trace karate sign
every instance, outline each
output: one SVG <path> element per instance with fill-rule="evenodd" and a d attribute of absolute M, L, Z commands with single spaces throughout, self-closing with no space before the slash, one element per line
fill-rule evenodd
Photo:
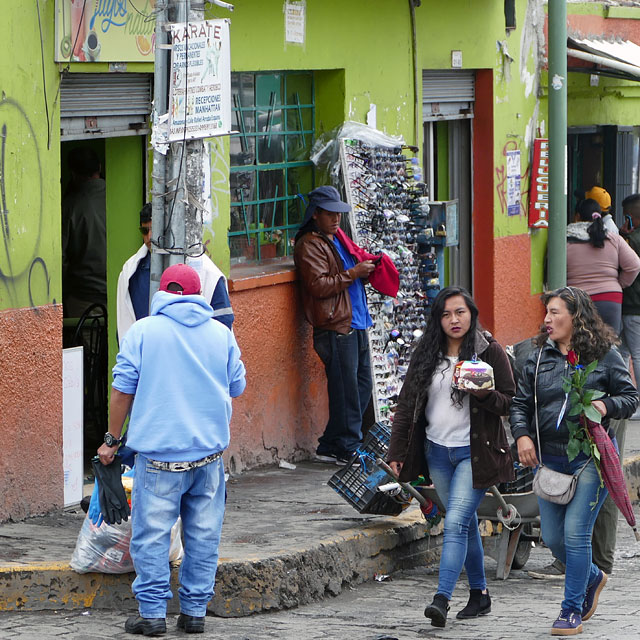
<path fill-rule="evenodd" d="M 208 20 L 200 22 L 178 23 L 170 25 L 172 50 L 171 61 L 169 123 L 169 141 L 227 135 L 231 132 L 231 92 L 229 20 Z"/>

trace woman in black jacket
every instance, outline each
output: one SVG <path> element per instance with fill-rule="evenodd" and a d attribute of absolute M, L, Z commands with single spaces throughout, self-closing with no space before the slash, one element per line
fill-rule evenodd
<path fill-rule="evenodd" d="M 602 321 L 587 292 L 574 287 L 564 287 L 541 297 L 547 311 L 544 321 L 544 330 L 535 341 L 538 347 L 526 362 L 518 382 L 518 392 L 512 404 L 510 418 L 512 433 L 517 442 L 519 459 L 522 465 L 536 467 L 540 460 L 551 469 L 569 474 L 580 472 L 575 496 L 567 505 L 560 505 L 538 498 L 543 539 L 554 555 L 566 565 L 564 598 L 559 616 L 552 626 L 551 635 L 573 635 L 582 632 L 582 621 L 591 617 L 595 611 L 600 593 L 606 582 L 606 575 L 591 561 L 591 540 L 593 525 L 608 491 L 601 484 L 598 472 L 591 458 L 582 453 L 569 462 L 567 450 L 570 435 L 566 420 L 571 411 L 570 397 L 563 388 L 563 379 L 571 375 L 569 356 L 584 367 L 597 360 L 597 368 L 589 375 L 585 388 L 602 391 L 605 396 L 592 402 L 594 408 L 601 414 L 603 427 L 608 428 L 609 420 L 629 418 L 638 404 L 638 395 L 620 355 L 614 346 L 616 338 L 612 329 Z M 536 387 L 540 444 L 536 449 L 536 406 L 534 394 Z"/>
<path fill-rule="evenodd" d="M 478 330 L 478 309 L 465 288 L 447 287 L 435 298 L 424 335 L 414 351 L 394 416 L 390 445 L 387 457 L 390 465 L 401 480 L 414 480 L 421 474 L 433 485 L 447 508 L 437 594 L 424 612 L 433 626 L 444 627 L 453 590 L 464 564 L 470 587 L 469 603 L 457 614 L 457 618 L 470 618 L 490 613 L 491 605 L 484 570 L 484 557 L 476 510 L 489 485 L 513 480 L 513 465 L 506 436 L 500 417 L 507 414 L 515 388 L 510 366 L 504 350 L 489 334 Z M 493 367 L 496 388 L 463 391 L 452 388 L 452 373 L 456 362 L 471 359 L 475 354 Z"/>

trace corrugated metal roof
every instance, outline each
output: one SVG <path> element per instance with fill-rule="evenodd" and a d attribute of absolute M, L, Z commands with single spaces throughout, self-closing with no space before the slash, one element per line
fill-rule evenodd
<path fill-rule="evenodd" d="M 625 40 L 608 41 L 603 39 L 587 39 L 569 38 L 568 43 L 570 47 L 581 49 L 592 54 L 640 67 L 640 46 L 631 41 Z"/>

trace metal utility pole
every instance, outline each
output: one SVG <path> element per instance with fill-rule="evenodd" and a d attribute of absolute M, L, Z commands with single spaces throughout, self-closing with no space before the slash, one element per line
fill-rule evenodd
<path fill-rule="evenodd" d="M 166 156 L 154 148 L 153 155 L 152 180 L 152 237 L 151 253 L 149 303 L 159 287 L 160 278 L 164 268 L 164 254 L 157 250 L 165 247 L 165 203 L 166 181 Z M 165 48 L 169 40 L 168 35 L 164 27 L 167 21 L 167 1 L 159 0 L 156 4 L 156 22 L 155 35 L 154 90 L 153 110 L 154 118 L 151 126 L 155 126 L 159 116 L 166 114 L 168 106 L 168 88 L 169 50 Z"/>
<path fill-rule="evenodd" d="M 153 153 L 152 226 L 152 239 L 150 300 L 158 289 L 162 272 L 171 264 L 185 263 L 187 255 L 198 255 L 202 253 L 202 217 L 201 206 L 203 177 L 202 173 L 203 141 L 199 139 L 171 143 L 166 155 L 155 149 Z M 204 2 L 197 3 L 197 8 L 192 9 L 190 0 L 159 0 L 156 4 L 156 43 L 154 76 L 154 121 L 167 114 L 170 66 L 170 36 L 166 28 L 168 22 L 200 21 L 204 19 Z"/>
<path fill-rule="evenodd" d="M 548 0 L 548 27 L 549 49 L 548 68 L 549 102 L 549 220 L 547 253 L 548 275 L 548 285 L 550 289 L 566 286 L 567 171 L 567 23 L 566 0 Z"/>

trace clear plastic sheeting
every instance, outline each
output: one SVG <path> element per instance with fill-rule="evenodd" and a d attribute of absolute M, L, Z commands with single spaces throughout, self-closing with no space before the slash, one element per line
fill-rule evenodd
<path fill-rule="evenodd" d="M 341 184 L 340 171 L 340 140 L 347 139 L 356 140 L 362 144 L 369 146 L 390 149 L 404 145 L 404 139 L 399 136 L 390 136 L 365 124 L 352 121 L 347 121 L 339 127 L 318 138 L 312 147 L 310 159 L 320 170 L 327 179 L 337 186 Z"/>

